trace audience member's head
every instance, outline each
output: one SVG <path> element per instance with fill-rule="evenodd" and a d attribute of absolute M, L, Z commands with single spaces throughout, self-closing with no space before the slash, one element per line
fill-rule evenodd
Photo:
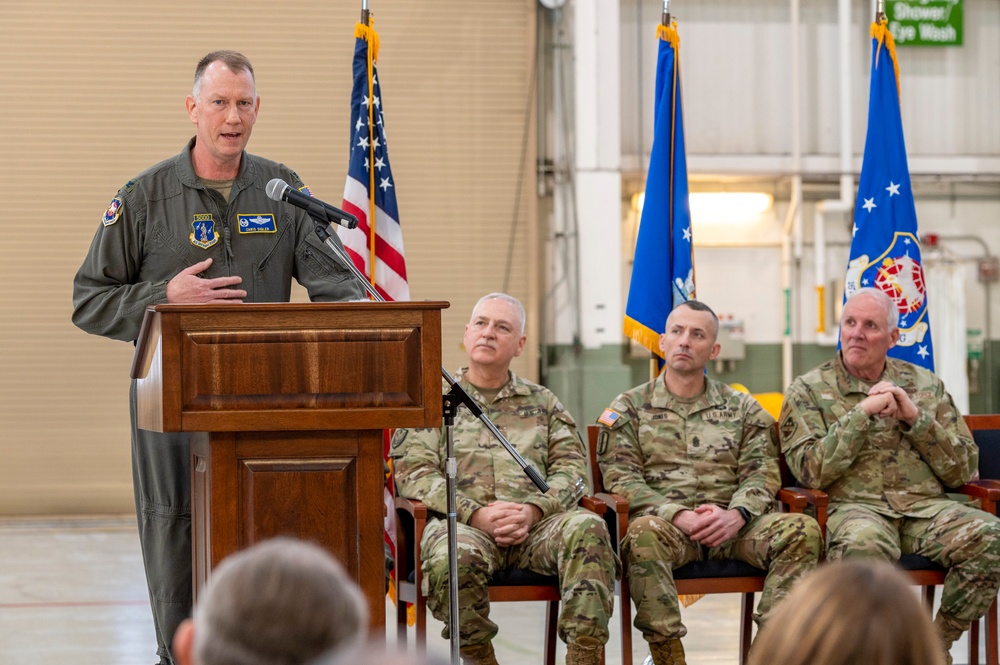
<path fill-rule="evenodd" d="M 945 662 L 943 650 L 927 611 L 922 606 L 905 576 L 887 563 L 857 558 L 843 560 L 822 566 L 799 582 L 763 626 L 751 649 L 750 665 L 852 665 L 859 662 L 868 665 L 941 665 Z"/>
<path fill-rule="evenodd" d="M 183 623 L 174 637 L 174 653 L 180 665 L 305 665 L 331 648 L 357 645 L 366 638 L 368 617 L 367 605 L 359 589 L 342 568 L 326 551 L 316 545 L 286 538 L 265 541 L 225 559 L 212 573 L 209 582 L 194 611 L 194 618 Z"/>

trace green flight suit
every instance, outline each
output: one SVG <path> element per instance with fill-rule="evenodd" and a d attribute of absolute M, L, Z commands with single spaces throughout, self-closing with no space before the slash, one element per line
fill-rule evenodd
<path fill-rule="evenodd" d="M 242 276 L 240 287 L 248 292 L 244 302 L 288 302 L 293 277 L 307 289 L 312 300 L 331 301 L 363 298 L 363 289 L 315 234 L 312 222 L 305 212 L 267 197 L 264 186 L 271 178 L 280 178 L 297 188 L 304 186 L 296 174 L 283 165 L 244 152 L 229 200 L 199 182 L 191 163 L 192 139 L 180 154 L 151 167 L 122 186 L 98 227 L 90 248 L 74 280 L 72 321 L 86 332 L 128 342 L 136 341 L 146 307 L 166 302 L 166 283 L 181 271 L 211 256 L 213 263 L 202 277 Z M 191 613 L 192 600 L 190 504 L 190 439 L 186 433 L 158 433 L 139 429 L 136 424 L 134 381 L 130 391 L 133 479 L 138 525 L 161 662 L 171 663 L 170 649 L 175 628 Z"/>

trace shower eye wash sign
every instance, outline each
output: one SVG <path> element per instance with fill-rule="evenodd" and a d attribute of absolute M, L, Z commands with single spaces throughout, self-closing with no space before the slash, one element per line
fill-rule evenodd
<path fill-rule="evenodd" d="M 918 46 L 961 46 L 963 42 L 963 0 L 887 0 L 885 6 L 888 24 L 897 45 Z"/>

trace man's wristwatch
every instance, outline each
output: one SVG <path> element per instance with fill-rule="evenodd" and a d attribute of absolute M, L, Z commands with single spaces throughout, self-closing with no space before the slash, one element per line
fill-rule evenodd
<path fill-rule="evenodd" d="M 735 508 L 744 520 L 745 523 L 749 523 L 751 521 L 752 517 L 751 513 L 743 506 L 739 506 Z"/>

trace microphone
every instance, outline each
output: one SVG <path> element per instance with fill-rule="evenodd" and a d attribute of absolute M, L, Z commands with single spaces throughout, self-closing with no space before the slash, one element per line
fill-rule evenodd
<path fill-rule="evenodd" d="M 268 197 L 276 201 L 284 201 L 308 212 L 314 219 L 318 219 L 339 224 L 349 229 L 355 229 L 358 225 L 358 218 L 342 210 L 313 197 L 302 193 L 289 185 L 283 180 L 278 177 L 269 181 L 266 186 L 266 192 Z"/>

